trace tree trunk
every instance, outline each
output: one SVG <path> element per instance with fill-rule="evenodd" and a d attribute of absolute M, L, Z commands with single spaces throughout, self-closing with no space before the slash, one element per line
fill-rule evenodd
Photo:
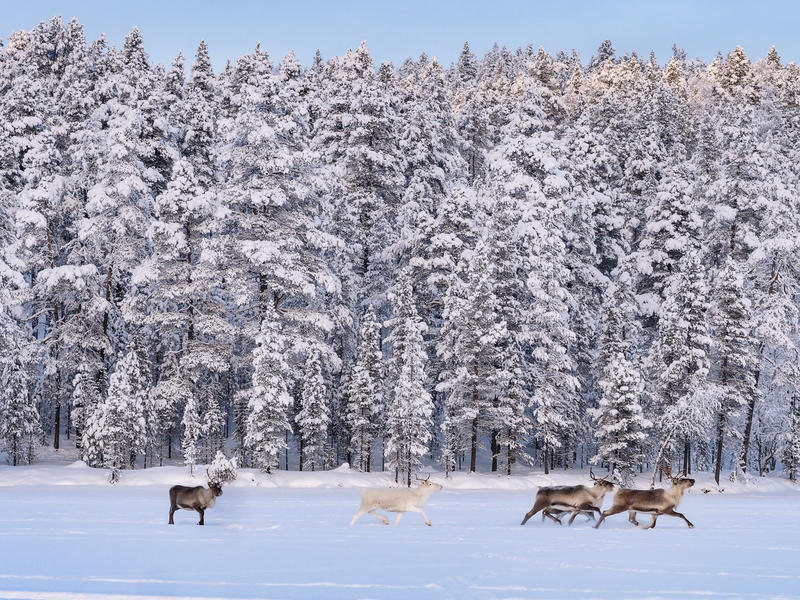
<path fill-rule="evenodd" d="M 491 442 L 492 462 L 491 471 L 495 473 L 498 469 L 498 455 L 500 451 L 498 441 L 497 442 L 498 435 L 498 431 L 494 429 L 491 433 Z"/>
<path fill-rule="evenodd" d="M 549 448 L 546 442 L 544 445 L 544 472 L 545 474 L 549 474 Z"/>
<path fill-rule="evenodd" d="M 514 460 L 512 449 L 512 445 L 515 441 L 512 437 L 510 430 L 509 433 L 509 443 L 507 447 L 507 475 L 511 475 L 512 469 L 512 464 Z"/>
<path fill-rule="evenodd" d="M 755 381 L 754 392 L 748 402 L 747 412 L 743 437 L 742 448 L 738 463 L 738 466 L 744 474 L 747 468 L 747 460 L 755 408 L 757 397 L 757 392 L 760 375 L 760 369 L 755 372 Z"/>
<path fill-rule="evenodd" d="M 476 416 L 472 422 L 472 436 L 471 443 L 470 466 L 470 472 L 475 472 L 476 470 L 477 447 L 478 429 L 478 417 Z"/>
<path fill-rule="evenodd" d="M 303 457 L 304 445 L 302 437 L 300 437 L 299 442 L 299 471 L 303 471 Z"/>
<path fill-rule="evenodd" d="M 720 412 L 718 416 L 717 426 L 716 455 L 714 474 L 715 481 L 719 486 L 722 458 L 723 448 L 724 426 L 725 422 L 724 415 Z"/>
<path fill-rule="evenodd" d="M 60 447 L 61 406 L 59 395 L 60 394 L 56 393 L 56 404 L 55 408 L 54 429 L 55 429 L 54 436 L 54 441 L 53 446 L 57 451 Z M 56 388 L 58 392 L 58 385 Z"/>

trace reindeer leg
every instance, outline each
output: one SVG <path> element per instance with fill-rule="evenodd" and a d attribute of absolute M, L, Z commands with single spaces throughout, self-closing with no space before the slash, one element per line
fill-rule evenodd
<path fill-rule="evenodd" d="M 655 527 L 656 522 L 658 515 L 658 513 L 653 513 L 652 515 L 651 524 L 645 529 L 651 529 Z"/>
<path fill-rule="evenodd" d="M 371 515 L 380 520 L 381 520 L 384 525 L 388 525 L 389 521 L 384 517 L 378 513 L 377 514 L 376 509 L 372 509 L 374 510 L 368 511 Z"/>
<path fill-rule="evenodd" d="M 639 523 L 636 519 L 636 511 L 629 511 L 629 522 L 638 527 Z"/>
<path fill-rule="evenodd" d="M 678 512 L 673 509 L 669 509 L 669 510 L 664 511 L 664 514 L 671 516 L 679 517 L 683 519 L 685 521 L 689 528 L 694 528 L 694 526 L 683 514 Z"/>
<path fill-rule="evenodd" d="M 179 509 L 178 508 L 177 505 L 173 504 L 170 508 L 168 525 L 169 524 L 174 524 L 174 520 L 173 516 L 175 511 Z"/>
<path fill-rule="evenodd" d="M 429 519 L 422 509 L 418 507 L 412 507 L 408 509 L 411 510 L 409 511 L 420 513 L 423 517 L 427 526 L 431 526 L 431 523 Z"/>
<path fill-rule="evenodd" d="M 399 523 L 403 514 L 405 514 L 402 512 L 398 512 L 396 516 L 395 523 L 395 525 L 399 525 Z"/>
<path fill-rule="evenodd" d="M 543 514 L 543 515 L 551 519 L 560 525 L 562 525 L 562 523 L 560 519 L 547 509 L 546 508 Z"/>
<path fill-rule="evenodd" d="M 623 506 L 612 506 L 609 510 L 603 511 L 599 520 L 593 527 L 595 528 L 599 528 L 600 524 L 604 521 L 607 516 L 611 516 L 625 511 L 627 509 Z"/>
<path fill-rule="evenodd" d="M 527 521 L 546 506 L 546 503 L 537 501 L 533 506 L 531 510 L 526 514 L 521 523 L 521 525 L 525 525 Z M 542 518 L 544 519 L 545 514 Z"/>
<path fill-rule="evenodd" d="M 200 515 L 200 520 L 198 524 L 199 525 L 204 525 L 204 509 L 200 508 L 195 509 L 197 510 L 197 511 Z"/>
<path fill-rule="evenodd" d="M 584 503 L 572 511 L 568 524 L 571 525 L 576 517 L 579 513 L 583 513 L 587 514 L 591 516 L 592 520 L 594 520 L 593 511 L 596 510 L 599 512 L 599 509 L 593 505 L 589 503 Z"/>
<path fill-rule="evenodd" d="M 351 526 L 355 524 L 367 511 L 360 509 L 353 517 L 350 523 Z"/>

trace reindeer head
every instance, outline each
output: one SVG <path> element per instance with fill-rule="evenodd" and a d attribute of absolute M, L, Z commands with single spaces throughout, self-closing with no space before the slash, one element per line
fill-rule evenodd
<path fill-rule="evenodd" d="M 686 478 L 683 470 L 679 471 L 677 475 L 672 476 L 670 465 L 660 467 L 662 471 L 672 482 L 673 486 L 680 487 L 684 489 L 687 489 L 695 484 L 695 480 L 691 478 Z"/>
<path fill-rule="evenodd" d="M 421 488 L 427 488 L 436 491 L 440 490 L 444 487 L 441 484 L 435 483 L 429 481 L 430 475 L 423 480 L 418 477 L 419 476 L 415 476 L 417 480 L 421 482 L 419 486 Z"/>
<path fill-rule="evenodd" d="M 603 489 L 604 493 L 607 493 L 612 491 L 614 487 L 614 483 L 610 481 L 603 478 L 597 478 L 593 473 L 592 469 L 590 467 L 590 477 L 594 483 L 594 487 L 599 487 Z"/>
<path fill-rule="evenodd" d="M 213 492 L 215 497 L 218 497 L 222 495 L 222 482 L 214 481 L 211 480 L 210 475 L 208 469 L 206 469 L 206 474 L 208 478 L 208 485 L 209 489 Z"/>

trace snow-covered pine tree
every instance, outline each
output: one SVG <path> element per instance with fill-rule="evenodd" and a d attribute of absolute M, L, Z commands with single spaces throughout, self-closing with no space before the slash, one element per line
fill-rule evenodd
<path fill-rule="evenodd" d="M 788 418 L 788 427 L 784 434 L 782 454 L 781 454 L 784 470 L 789 476 L 790 480 L 796 481 L 800 472 L 800 401 L 797 397 L 793 397 L 790 403 L 790 408 Z"/>
<path fill-rule="evenodd" d="M 7 456 L 8 462 L 14 466 L 32 463 L 35 458 L 35 450 L 38 445 L 41 432 L 39 416 L 33 397 L 29 394 L 29 379 L 20 349 L 18 346 L 12 355 L 5 354 L 0 360 L 0 427 L 0 446 Z"/>
<path fill-rule="evenodd" d="M 97 369 L 85 362 L 79 366 L 73 381 L 72 407 L 71 422 L 75 428 L 75 440 L 76 448 L 81 449 L 83 436 L 87 419 L 101 401 L 101 396 L 97 378 L 99 374 Z"/>
<path fill-rule="evenodd" d="M 608 463 L 613 477 L 622 485 L 628 485 L 643 461 L 642 445 L 646 435 L 646 431 L 652 424 L 643 414 L 639 399 L 642 389 L 641 377 L 636 367 L 622 354 L 617 354 L 606 366 L 600 385 L 603 392 L 597 408 L 589 410 L 595 422 L 595 430 L 598 441 L 598 452 L 591 462 L 600 463 Z"/>
<path fill-rule="evenodd" d="M 517 102 L 503 131 L 503 142 L 490 154 L 491 176 L 497 187 L 497 201 L 492 209 L 499 214 L 507 213 L 504 221 L 510 224 L 513 245 L 510 256 L 494 259 L 498 273 L 498 300 L 513 343 L 529 350 L 526 374 L 533 387 L 534 423 L 544 451 L 545 472 L 549 472 L 556 448 L 563 448 L 574 439 L 579 399 L 574 359 L 566 352 L 576 337 L 570 326 L 569 312 L 574 302 L 569 287 L 571 277 L 566 265 L 565 230 L 568 216 L 564 211 L 565 197 L 569 183 L 551 150 L 554 146 L 551 132 L 547 130 L 542 109 L 540 89 L 530 80 L 524 78 L 515 83 Z M 515 291 L 514 287 L 521 278 L 525 289 Z"/>
<path fill-rule="evenodd" d="M 202 411 L 201 444 L 203 451 L 203 456 L 207 464 L 210 463 L 218 451 L 222 450 L 224 445 L 223 432 L 223 427 L 225 423 L 224 417 L 220 409 L 218 398 L 220 394 L 217 385 L 207 385 L 204 390 L 203 399 L 204 407 Z"/>
<path fill-rule="evenodd" d="M 134 468 L 137 455 L 144 451 L 146 444 L 146 425 L 144 412 L 146 399 L 149 392 L 149 383 L 142 380 L 142 370 L 137 352 L 133 350 L 118 357 L 116 369 L 110 378 L 107 394 L 101 403 L 97 405 L 87 419 L 87 435 L 83 450 L 85 458 L 90 465 L 102 457 L 102 465 L 111 470 L 110 477 L 111 484 L 118 482 L 121 469 Z"/>
<path fill-rule="evenodd" d="M 285 343 L 281 334 L 277 311 L 268 303 L 253 353 L 253 371 L 251 387 L 240 392 L 240 398 L 247 398 L 248 415 L 246 422 L 246 432 L 243 439 L 247 455 L 253 465 L 269 473 L 278 466 L 280 454 L 286 447 L 286 434 L 292 430 L 287 414 L 292 403 L 288 390 L 291 375 L 285 359 Z"/>
<path fill-rule="evenodd" d="M 469 452 L 469 470 L 476 471 L 479 432 L 485 427 L 487 416 L 501 416 L 489 412 L 498 390 L 503 348 L 510 346 L 506 324 L 501 315 L 494 287 L 496 283 L 494 266 L 490 261 L 486 240 L 480 239 L 467 269 L 467 282 L 455 279 L 445 297 L 442 332 L 438 352 L 443 365 L 442 380 L 436 389 L 445 393 L 444 421 L 442 427 L 444 433 L 443 460 L 446 472 L 454 468 L 457 458 L 463 452 Z"/>
<path fill-rule="evenodd" d="M 301 440 L 300 452 L 301 470 L 309 470 L 313 471 L 325 468 L 326 464 L 328 433 L 330 422 L 330 412 L 328 394 L 326 389 L 319 355 L 314 351 L 308 358 L 305 365 L 300 400 L 301 409 L 295 417 Z"/>
<path fill-rule="evenodd" d="M 735 428 L 735 419 L 749 403 L 752 397 L 759 393 L 755 376 L 755 347 L 752 335 L 752 306 L 750 300 L 745 296 L 743 275 L 739 273 L 735 262 L 729 258 L 723 268 L 715 296 L 713 321 L 715 330 L 718 383 L 724 393 L 716 424 L 716 444 L 715 479 L 718 484 L 722 465 L 724 439 L 738 436 L 738 432 Z M 744 471 L 744 465 L 738 464 L 735 469 Z"/>
<path fill-rule="evenodd" d="M 401 472 L 406 484 L 410 487 L 412 473 L 421 466 L 421 459 L 427 451 L 432 435 L 433 406 L 430 394 L 425 387 L 425 371 L 426 355 L 423 343 L 424 324 L 418 315 L 414 301 L 410 276 L 407 271 L 402 271 L 398 278 L 395 291 L 390 296 L 394 309 L 391 321 L 392 331 L 387 340 L 393 351 L 388 367 L 388 377 L 392 390 L 388 400 L 386 453 L 389 464 L 395 468 L 395 479 L 399 482 Z"/>
<path fill-rule="evenodd" d="M 375 440 L 384 433 L 385 408 L 383 400 L 383 359 L 380 347 L 380 324 L 376 321 L 374 309 L 368 305 L 361 318 L 360 335 L 353 371 L 350 378 L 347 398 L 346 419 L 350 434 L 350 450 L 353 454 L 353 463 L 359 470 L 369 472 L 371 468 L 371 458 Z"/>
<path fill-rule="evenodd" d="M 659 410 L 662 417 L 657 423 L 660 446 L 665 451 L 677 450 L 681 441 L 683 470 L 691 473 L 691 438 L 688 431 L 683 430 L 677 425 L 685 419 L 672 409 L 689 401 L 698 390 L 705 388 L 710 366 L 709 356 L 711 340 L 709 333 L 707 313 L 709 309 L 706 275 L 697 250 L 690 249 L 680 261 L 677 272 L 669 278 L 664 301 L 660 306 L 656 340 L 651 348 L 647 363 L 650 380 L 650 394 L 656 398 L 655 410 Z M 658 455 L 654 469 L 659 470 L 662 456 Z"/>
<path fill-rule="evenodd" d="M 181 441 L 181 446 L 184 464 L 188 466 L 191 474 L 193 474 L 194 466 L 198 463 L 200 456 L 200 440 L 202 433 L 202 422 L 195 397 L 190 395 L 184 407 L 181 425 L 183 430 Z"/>
<path fill-rule="evenodd" d="M 209 483 L 214 483 L 221 485 L 234 481 L 237 477 L 237 469 L 236 458 L 228 459 L 222 451 L 218 450 L 215 455 L 213 461 L 210 461 L 210 465 L 207 470 Z"/>

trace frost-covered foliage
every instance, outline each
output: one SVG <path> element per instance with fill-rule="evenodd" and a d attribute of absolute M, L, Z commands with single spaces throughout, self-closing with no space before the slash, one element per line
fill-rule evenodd
<path fill-rule="evenodd" d="M 360 338 L 357 350 L 357 355 L 349 383 L 347 412 L 346 419 L 350 434 L 350 450 L 353 454 L 353 463 L 362 471 L 370 471 L 372 448 L 376 438 L 383 433 L 385 419 L 383 397 L 383 358 L 379 347 L 380 339 L 380 325 L 376 322 L 374 309 L 369 305 L 361 319 Z"/>
<path fill-rule="evenodd" d="M 222 451 L 217 451 L 213 460 L 207 470 L 207 474 L 209 483 L 215 483 L 220 485 L 234 481 L 237 477 L 237 463 L 235 458 L 228 459 Z"/>
<path fill-rule="evenodd" d="M 376 64 L 366 44 L 304 67 L 291 52 L 278 62 L 259 46 L 215 74 L 208 45 L 202 42 L 190 62 L 180 54 L 168 68 L 151 64 L 141 32 L 133 28 L 118 49 L 101 38 L 88 44 L 81 23 L 56 18 L 11 35 L 0 51 L 0 356 L 2 410 L 28 415 L 2 439 L 34 441 L 17 459 L 27 462 L 40 439 L 33 411 L 56 449 L 68 429 L 86 462 L 118 469 L 182 460 L 192 468 L 230 447 L 240 464 L 269 470 L 302 466 L 317 469 L 346 460 L 363 471 L 390 464 L 407 477 L 425 461 L 439 461 L 448 471 L 486 466 L 509 473 L 515 463 L 567 468 L 597 457 L 624 478 L 634 466 L 744 471 L 795 470 L 794 399 L 798 397 L 798 303 L 800 70 L 773 51 L 753 62 L 740 47 L 706 65 L 677 49 L 671 57 L 617 56 L 608 41 L 591 57 L 496 47 L 478 58 L 467 43 L 449 69 L 424 55 L 400 65 Z"/>
<path fill-rule="evenodd" d="M 596 434 L 598 438 L 598 453 L 593 461 L 609 463 L 612 476 L 623 485 L 629 484 L 636 471 L 643 463 L 642 445 L 647 435 L 647 429 L 653 424 L 644 418 L 639 400 L 642 387 L 641 378 L 634 366 L 620 353 L 607 365 L 604 378 L 599 382 L 603 392 L 597 408 L 590 411 L 596 422 Z"/>
<path fill-rule="evenodd" d="M 140 357 L 136 350 L 132 350 L 118 359 L 116 369 L 110 378 L 106 397 L 94 407 L 87 420 L 87 430 L 83 447 L 84 459 L 90 464 L 101 464 L 111 470 L 111 481 L 116 483 L 122 469 L 135 467 L 137 455 L 143 453 L 147 444 L 145 414 L 148 395 L 149 383 L 145 378 Z"/>
<path fill-rule="evenodd" d="M 292 431 L 288 416 L 288 409 L 292 402 L 288 392 L 287 380 L 289 376 L 288 367 L 284 357 L 285 345 L 277 318 L 277 313 L 269 304 L 253 352 L 253 371 L 251 387 L 238 393 L 247 401 L 247 414 L 243 444 L 246 455 L 253 464 L 268 472 L 277 466 L 280 454 L 286 447 L 286 434 Z"/>
<path fill-rule="evenodd" d="M 328 395 L 326 389 L 319 356 L 315 351 L 307 358 L 300 394 L 300 409 L 295 418 L 299 431 L 301 442 L 301 468 L 313 471 L 324 468 L 326 464 L 328 429 L 330 421 L 330 412 L 328 406 Z"/>
<path fill-rule="evenodd" d="M 386 448 L 390 465 L 394 466 L 397 481 L 401 473 L 406 484 L 410 487 L 412 473 L 421 466 L 421 460 L 427 450 L 432 434 L 433 405 L 430 393 L 424 387 L 426 358 L 422 335 L 426 327 L 418 315 L 413 298 L 410 278 L 406 270 L 401 275 L 397 283 L 397 289 L 391 296 L 393 306 L 392 333 L 388 339 L 392 349 L 392 356 L 389 362 L 389 378 L 391 389 L 387 419 L 387 441 Z"/>

